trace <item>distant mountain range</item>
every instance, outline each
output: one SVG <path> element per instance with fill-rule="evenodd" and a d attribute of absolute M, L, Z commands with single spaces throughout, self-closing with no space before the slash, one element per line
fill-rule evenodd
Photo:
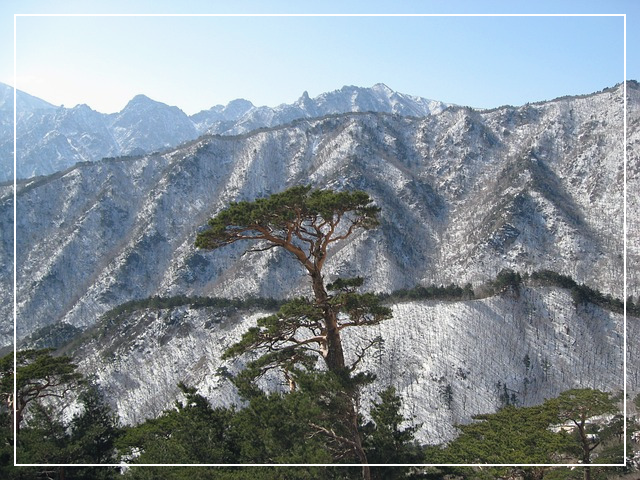
<path fill-rule="evenodd" d="M 65 169 L 79 162 L 96 161 L 106 157 L 144 154 L 173 147 L 204 134 L 234 135 L 260 128 L 284 124 L 294 120 L 348 112 L 378 112 L 404 115 L 423 116 L 442 111 L 448 105 L 438 102 L 395 92 L 382 83 L 369 88 L 346 86 L 339 90 L 323 94 L 311 99 L 306 91 L 292 106 L 284 104 L 276 107 L 257 107 L 247 100 L 240 99 L 188 116 L 179 108 L 155 101 L 143 95 L 136 96 L 117 114 L 105 114 L 92 110 L 88 105 L 78 105 L 72 108 L 57 107 L 21 91 L 17 91 L 17 178 L 27 178 L 54 173 Z M 0 83 L 0 182 L 13 179 L 13 87 Z"/>

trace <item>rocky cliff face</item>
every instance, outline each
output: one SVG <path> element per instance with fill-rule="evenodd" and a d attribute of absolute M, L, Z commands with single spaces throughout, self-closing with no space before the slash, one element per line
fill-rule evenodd
<path fill-rule="evenodd" d="M 356 188 L 368 191 L 382 209 L 382 226 L 337 246 L 327 264 L 327 277 L 363 275 L 369 290 L 389 291 L 422 283 L 478 283 L 494 277 L 504 266 L 523 271 L 549 268 L 617 297 L 623 297 L 623 170 L 622 89 L 618 87 L 597 94 L 484 112 L 452 107 L 437 115 L 419 118 L 373 113 L 354 113 L 307 120 L 237 136 L 208 136 L 166 153 L 88 163 L 48 177 L 19 183 L 17 197 L 18 337 L 24 336 L 42 325 L 62 321 L 78 326 L 92 325 L 103 312 L 129 299 L 175 294 L 284 297 L 306 288 L 306 278 L 291 259 L 279 251 L 243 255 L 242 244 L 209 253 L 194 250 L 195 234 L 208 218 L 234 200 L 253 199 L 301 183 L 333 188 Z M 0 218 L 3 234 L 3 318 L 11 318 L 10 278 L 12 199 L 7 188 L 0 202 Z M 638 86 L 629 85 L 629 144 L 638 144 L 637 118 Z M 629 153 L 629 189 L 637 184 L 637 155 Z M 638 237 L 629 237 L 629 262 L 638 261 Z M 629 294 L 638 295 L 637 270 L 629 269 Z M 10 343 L 10 327 L 7 321 L 3 343 Z M 630 195 L 629 207 L 636 208 L 637 200 Z"/>

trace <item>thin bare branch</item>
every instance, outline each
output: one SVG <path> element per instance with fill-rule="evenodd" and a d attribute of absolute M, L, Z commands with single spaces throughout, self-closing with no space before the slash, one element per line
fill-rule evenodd
<path fill-rule="evenodd" d="M 326 243 L 332 243 L 338 241 L 343 240 L 347 238 L 352 234 L 356 227 L 360 226 L 360 222 L 357 220 L 350 225 L 346 233 L 342 235 L 328 239 Z"/>
<path fill-rule="evenodd" d="M 245 251 L 242 255 L 243 256 L 248 253 L 253 252 L 262 252 L 270 250 L 278 247 L 278 245 L 272 244 L 265 247 L 259 248 L 252 248 Z"/>
<path fill-rule="evenodd" d="M 321 426 L 311 422 L 310 421 L 309 425 L 314 428 L 318 431 L 328 436 L 334 440 L 345 445 L 346 445 L 355 450 L 357 450 L 358 446 L 356 442 L 347 438 L 337 434 L 333 429 L 329 429 Z"/>
<path fill-rule="evenodd" d="M 362 361 L 365 356 L 367 351 L 377 345 L 379 345 L 383 342 L 381 337 L 377 337 L 372 340 L 364 347 L 360 349 L 359 353 L 356 354 L 356 359 L 353 364 L 349 368 L 349 372 L 353 372 L 361 361 Z"/>

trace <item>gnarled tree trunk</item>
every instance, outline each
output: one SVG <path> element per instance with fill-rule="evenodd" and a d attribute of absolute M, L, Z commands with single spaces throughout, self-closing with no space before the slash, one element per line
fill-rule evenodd
<path fill-rule="evenodd" d="M 340 333 L 338 326 L 337 311 L 329 304 L 329 297 L 326 290 L 321 272 L 317 269 L 310 273 L 315 298 L 317 305 L 323 309 L 326 332 L 326 354 L 324 358 L 326 364 L 329 371 L 336 372 L 344 371 L 346 366 Z M 354 450 L 362 466 L 362 475 L 364 480 L 370 480 L 371 476 L 370 469 L 366 453 L 362 444 L 362 439 L 358 427 L 358 416 L 355 405 L 355 399 L 350 398 L 346 414 L 349 419 L 349 426 L 350 427 Z"/>

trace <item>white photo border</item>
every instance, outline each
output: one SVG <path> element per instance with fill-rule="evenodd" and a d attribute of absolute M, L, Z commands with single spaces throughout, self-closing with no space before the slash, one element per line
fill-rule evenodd
<path fill-rule="evenodd" d="M 318 17 L 495 17 L 623 17 L 624 55 L 623 78 L 622 82 L 624 99 L 623 104 L 623 176 L 624 180 L 623 191 L 623 328 L 623 409 L 624 420 L 623 439 L 624 463 L 617 464 L 457 464 L 367 464 L 371 467 L 525 467 L 568 467 L 572 468 L 588 466 L 607 467 L 626 467 L 627 443 L 627 268 L 627 81 L 627 67 L 626 63 L 627 51 L 627 29 L 626 14 L 309 14 L 298 14 L 14 14 L 14 50 L 13 143 L 14 147 L 13 168 L 13 213 L 14 217 L 13 234 L 13 247 L 14 263 L 13 267 L 14 373 L 17 366 L 16 350 L 17 340 L 17 290 L 16 286 L 17 274 L 17 227 L 17 197 L 16 193 L 17 177 L 17 150 L 16 146 L 17 128 L 17 18 L 22 17 Z M 17 446 L 16 399 L 17 379 L 14 374 L 14 422 L 13 426 L 14 440 L 13 450 L 14 460 L 14 467 L 33 467 L 48 466 L 71 467 L 114 467 L 127 468 L 150 467 L 361 467 L 362 464 L 188 464 L 128 464 L 124 463 L 106 464 L 17 464 Z"/>

